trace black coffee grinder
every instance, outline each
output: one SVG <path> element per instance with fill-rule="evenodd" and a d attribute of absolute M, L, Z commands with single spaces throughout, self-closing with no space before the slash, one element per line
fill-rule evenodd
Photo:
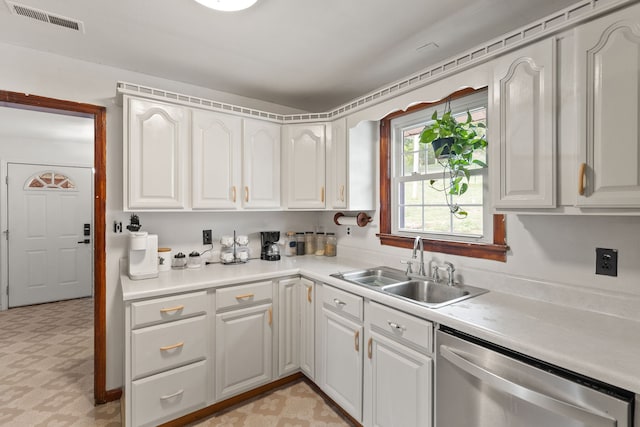
<path fill-rule="evenodd" d="M 264 231 L 260 232 L 261 236 L 261 259 L 271 261 L 277 261 L 281 259 L 280 254 L 280 250 L 278 246 L 278 242 L 280 238 L 280 231 Z"/>

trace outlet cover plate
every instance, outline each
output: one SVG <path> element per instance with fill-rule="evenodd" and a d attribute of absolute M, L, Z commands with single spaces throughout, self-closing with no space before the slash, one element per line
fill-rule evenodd
<path fill-rule="evenodd" d="M 210 230 L 203 230 L 202 233 L 202 237 L 203 245 L 211 245 L 212 243 L 212 230 L 208 229 Z"/>
<path fill-rule="evenodd" d="M 601 275 L 605 275 L 617 277 L 618 252 L 617 249 L 596 248 L 596 274 Z"/>

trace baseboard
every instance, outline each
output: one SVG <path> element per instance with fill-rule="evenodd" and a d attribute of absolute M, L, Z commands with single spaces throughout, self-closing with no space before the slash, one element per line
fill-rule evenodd
<path fill-rule="evenodd" d="M 222 401 L 168 422 L 160 425 L 160 427 L 179 427 L 202 419 L 210 416 L 220 411 L 248 400 L 272 390 L 301 379 L 307 379 L 304 375 L 299 372 L 277 380 L 273 382 Z"/>

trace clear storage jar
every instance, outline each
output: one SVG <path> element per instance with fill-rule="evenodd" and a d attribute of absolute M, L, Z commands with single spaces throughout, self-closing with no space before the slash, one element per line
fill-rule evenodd
<path fill-rule="evenodd" d="M 296 232 L 296 240 L 297 248 L 296 255 L 300 256 L 301 255 L 305 255 L 305 247 L 306 245 L 305 236 L 303 232 Z"/>
<path fill-rule="evenodd" d="M 316 246 L 315 243 L 316 243 L 316 239 L 313 231 L 308 231 L 306 232 L 305 233 L 305 255 L 314 255 Z"/>
<path fill-rule="evenodd" d="M 324 250 L 324 255 L 328 257 L 331 257 L 336 256 L 337 250 L 337 240 L 334 232 L 328 232 L 326 236 Z"/>
<path fill-rule="evenodd" d="M 324 256 L 325 237 L 325 233 L 324 232 L 320 232 L 316 234 L 316 246 L 315 255 L 318 256 Z"/>
<path fill-rule="evenodd" d="M 297 252 L 297 242 L 295 234 L 295 232 L 290 231 L 286 233 L 285 246 L 285 256 L 296 256 Z"/>

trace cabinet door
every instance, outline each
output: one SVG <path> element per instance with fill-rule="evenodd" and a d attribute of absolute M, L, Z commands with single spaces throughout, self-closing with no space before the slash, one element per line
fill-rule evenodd
<path fill-rule="evenodd" d="M 640 6 L 634 5 L 576 28 L 576 64 L 578 96 L 580 161 L 576 173 L 579 177 L 577 205 L 599 207 L 640 207 L 640 131 L 637 124 L 640 113 L 640 74 L 637 67 L 640 62 Z"/>
<path fill-rule="evenodd" d="M 347 138 L 346 119 L 342 118 L 331 123 L 331 138 L 327 140 L 327 195 L 328 205 L 335 209 L 347 209 L 347 165 Z"/>
<path fill-rule="evenodd" d="M 365 372 L 365 387 L 366 393 L 364 407 L 364 424 L 368 426 L 385 427 L 401 426 L 406 427 L 430 427 L 432 423 L 432 358 L 422 354 L 372 331 L 367 340 L 367 355 Z"/>
<path fill-rule="evenodd" d="M 322 123 L 315 125 L 293 125 L 285 127 L 286 169 L 286 180 L 285 185 L 287 197 L 287 207 L 292 208 L 325 208 L 325 127 Z"/>
<path fill-rule="evenodd" d="M 301 326 L 300 321 L 300 278 L 293 279 L 281 280 L 278 284 L 278 344 L 279 348 L 278 355 L 278 373 L 280 377 L 296 372 L 300 368 L 299 348 Z"/>
<path fill-rule="evenodd" d="M 258 120 L 244 119 L 243 140 L 243 176 L 242 205 L 246 208 L 278 208 L 281 204 L 280 190 L 281 182 L 280 164 L 281 150 L 281 129 L 280 125 Z"/>
<path fill-rule="evenodd" d="M 300 362 L 300 368 L 307 377 L 313 380 L 315 376 L 315 298 L 314 291 L 315 285 L 313 281 L 302 278 L 299 284 L 301 293 L 299 293 L 300 303 L 300 336 L 299 340 Z"/>
<path fill-rule="evenodd" d="M 234 310 L 229 312 L 216 315 L 216 400 L 220 400 L 269 382 L 272 378 L 272 304 L 266 304 L 249 308 Z"/>
<path fill-rule="evenodd" d="M 498 208 L 552 208 L 556 206 L 556 103 L 555 38 L 550 38 L 501 58 L 495 61 L 493 88 L 493 112 L 489 130 L 491 134 L 489 146 L 491 150 L 490 157 L 493 188 L 497 189 L 494 193 L 494 206 Z"/>
<path fill-rule="evenodd" d="M 362 357 L 363 327 L 323 307 L 321 317 L 322 321 L 321 334 L 322 371 L 319 384 L 322 390 L 355 419 L 359 422 L 362 420 L 362 389 L 363 361 Z"/>
<path fill-rule="evenodd" d="M 124 210 L 143 209 L 181 209 L 185 207 L 186 161 L 189 115 L 188 110 L 180 106 L 165 104 L 159 102 L 125 97 L 125 128 L 123 157 L 124 163 Z"/>
<path fill-rule="evenodd" d="M 236 209 L 239 205 L 240 195 L 239 195 L 241 155 L 241 118 L 203 110 L 192 110 L 192 131 L 191 135 L 192 147 L 192 204 L 194 209 Z"/>

